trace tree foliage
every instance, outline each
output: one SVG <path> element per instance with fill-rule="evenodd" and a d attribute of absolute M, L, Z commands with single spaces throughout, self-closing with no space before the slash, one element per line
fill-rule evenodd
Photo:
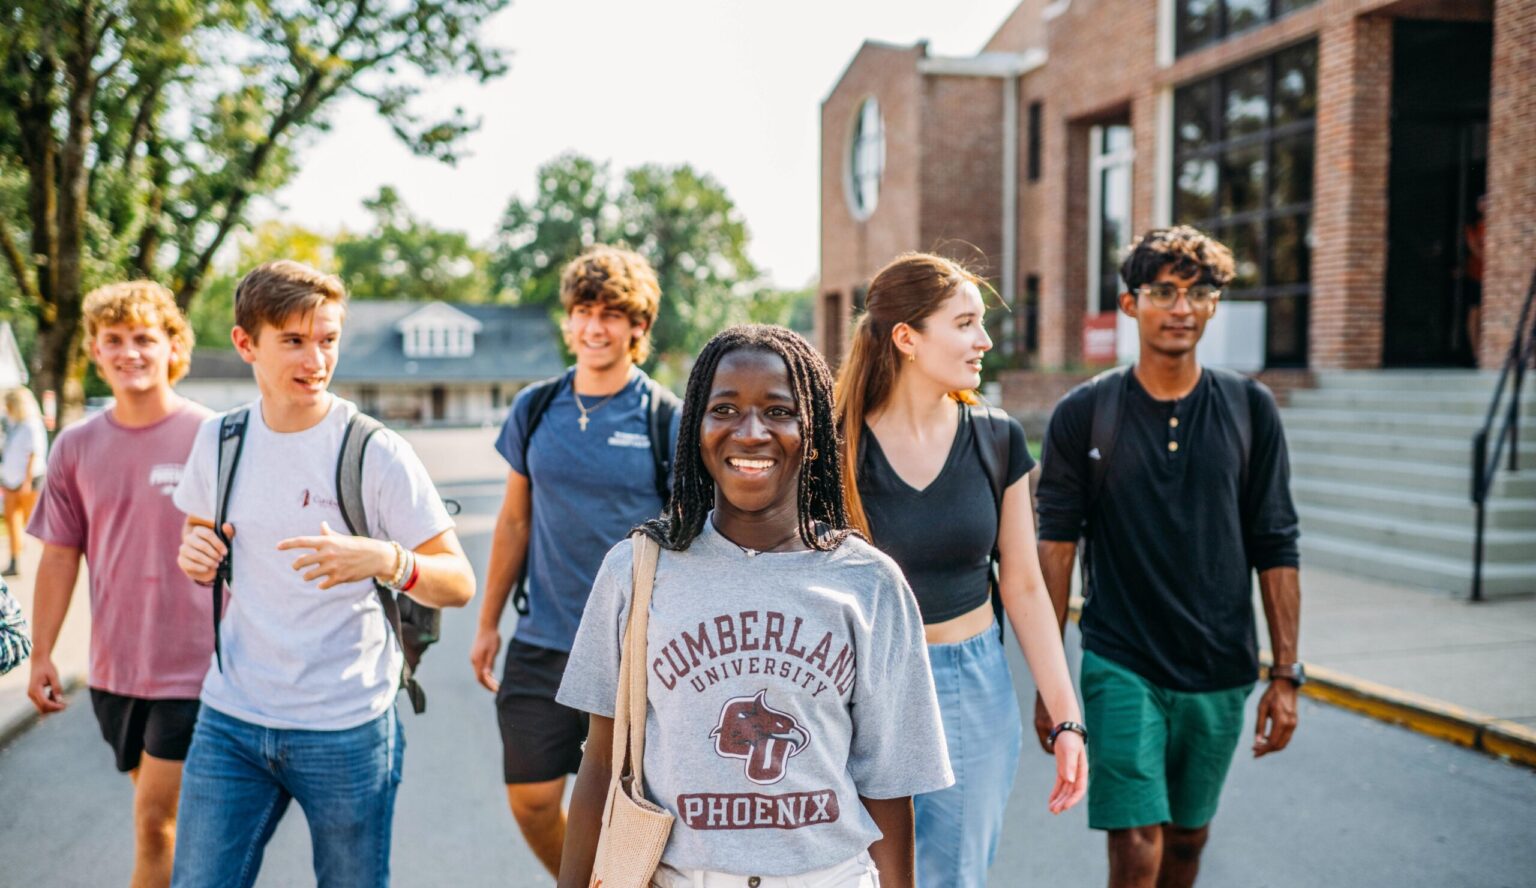
<path fill-rule="evenodd" d="M 326 112 L 340 96 L 357 96 L 371 103 L 403 141 L 416 153 L 452 163 L 463 135 L 475 125 L 456 108 L 428 117 L 415 101 L 424 85 L 437 78 L 465 77 L 484 82 L 505 72 L 504 54 L 481 43 L 479 28 L 506 0 L 14 0 L 0 10 L 0 253 L 14 290 L 37 319 L 37 385 L 61 389 L 80 372 L 79 317 L 81 295 L 93 285 L 116 278 L 147 275 L 168 282 L 184 306 L 192 304 L 223 244 L 241 225 L 252 198 L 273 191 L 293 175 L 295 147 L 327 123 Z"/>
<path fill-rule="evenodd" d="M 798 291 L 786 293 L 770 288 L 747 253 L 749 233 L 738 209 L 718 180 L 686 164 L 678 166 L 646 165 L 629 170 L 616 182 L 607 165 L 573 153 L 560 156 L 542 166 L 537 175 L 538 190 L 531 200 L 512 199 L 504 213 L 490 268 L 497 284 L 523 303 L 549 306 L 553 312 L 558 304 L 559 276 L 564 265 L 587 247 L 602 242 L 626 246 L 644 255 L 656 270 L 663 294 L 654 336 L 657 353 L 663 357 L 695 354 L 716 331 L 733 323 L 755 320 L 782 323 L 793 319 Z"/>
<path fill-rule="evenodd" d="M 376 196 L 363 203 L 375 217 L 373 230 L 359 235 L 342 234 L 333 245 L 339 272 L 352 298 L 374 300 L 435 300 L 461 302 L 490 302 L 493 292 L 488 270 L 489 256 L 473 245 L 465 233 L 437 228 L 411 214 L 392 187 L 384 185 Z"/>

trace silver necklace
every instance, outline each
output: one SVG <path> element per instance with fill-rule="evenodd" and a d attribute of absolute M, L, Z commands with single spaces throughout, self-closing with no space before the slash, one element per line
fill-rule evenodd
<path fill-rule="evenodd" d="M 589 415 L 595 412 L 614 398 L 619 392 L 612 393 L 604 398 L 594 406 L 589 408 L 583 403 L 579 394 L 575 392 L 573 387 L 573 395 L 579 410 L 578 424 L 581 431 L 585 432 L 590 421 Z"/>

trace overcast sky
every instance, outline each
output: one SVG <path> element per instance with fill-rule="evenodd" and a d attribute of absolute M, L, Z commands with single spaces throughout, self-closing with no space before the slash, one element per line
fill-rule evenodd
<path fill-rule="evenodd" d="M 297 179 L 256 211 L 257 218 L 278 218 L 326 231 L 369 224 L 359 202 L 385 184 L 395 185 L 410 208 L 439 226 L 465 231 L 478 242 L 489 238 L 510 195 L 531 196 L 537 166 L 568 149 L 612 163 L 615 172 L 644 163 L 690 163 L 721 181 L 749 223 L 752 256 L 781 286 L 800 286 L 816 275 L 818 260 L 819 107 L 865 38 L 904 44 L 927 38 L 934 55 L 968 55 L 977 52 L 1014 7 L 1017 0 L 820 0 L 517 0 L 488 26 L 489 41 L 512 50 L 510 73 L 488 85 L 444 84 L 426 96 L 427 107 L 462 105 L 483 124 L 467 141 L 467 155 L 455 168 L 412 156 L 364 103 L 349 99 L 332 111 L 333 128 L 303 149 Z"/>

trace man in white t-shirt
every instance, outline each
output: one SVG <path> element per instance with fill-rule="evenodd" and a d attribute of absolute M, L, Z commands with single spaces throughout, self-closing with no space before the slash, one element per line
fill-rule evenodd
<path fill-rule="evenodd" d="M 253 884 L 264 848 L 290 801 L 297 800 L 307 819 L 320 888 L 381 888 L 388 884 L 393 803 L 401 775 L 404 741 L 394 707 L 405 659 L 373 584 L 375 579 L 430 607 L 461 607 L 471 599 L 476 581 L 446 512 L 419 459 L 404 441 L 387 430 L 375 435 L 364 454 L 361 492 L 373 537 L 346 536 L 337 487 L 337 458 L 354 406 L 326 391 L 336 365 L 345 309 L 342 281 L 295 262 L 283 261 L 261 265 L 243 278 L 236 291 L 233 344 L 253 369 L 261 398 L 252 405 L 229 495 L 222 540 L 213 530 L 221 433 L 217 416 L 200 428 L 174 501 L 189 517 L 178 563 L 193 580 L 209 584 L 227 551 L 233 574 L 219 632 L 221 648 L 203 684 L 201 712 L 184 770 L 173 888 Z"/>

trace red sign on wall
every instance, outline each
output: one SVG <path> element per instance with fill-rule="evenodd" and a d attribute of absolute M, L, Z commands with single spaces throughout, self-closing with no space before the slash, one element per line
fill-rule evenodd
<path fill-rule="evenodd" d="M 1117 312 L 1107 311 L 1094 316 L 1085 316 L 1083 326 L 1083 339 L 1082 346 L 1083 364 L 1091 366 L 1112 366 L 1117 363 L 1116 332 Z"/>

